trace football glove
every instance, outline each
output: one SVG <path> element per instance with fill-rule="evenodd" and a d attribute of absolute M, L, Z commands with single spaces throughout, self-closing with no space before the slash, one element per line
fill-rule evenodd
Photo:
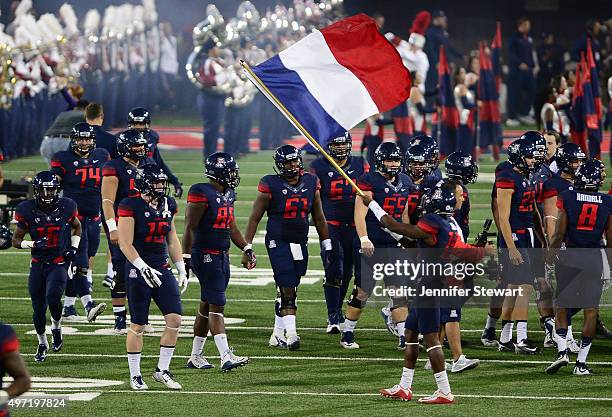
<path fill-rule="evenodd" d="M 174 184 L 174 189 L 175 189 L 174 193 L 174 197 L 175 197 L 180 199 L 182 197 L 183 193 L 182 183 L 178 182 L 179 183 Z"/>
<path fill-rule="evenodd" d="M 113 290 L 115 286 L 116 283 L 113 277 L 106 275 L 103 280 L 102 283 L 103 286 L 108 288 L 109 290 Z"/>
<path fill-rule="evenodd" d="M 71 246 L 65 253 L 64 255 L 64 259 L 67 263 L 71 263 L 72 262 L 76 259 L 77 252 L 77 248 Z"/>
<path fill-rule="evenodd" d="M 34 242 L 33 247 L 33 248 L 38 249 L 43 249 L 47 248 L 48 244 L 48 239 L 45 237 L 42 238 Z"/>
<path fill-rule="evenodd" d="M 178 285 L 181 290 L 181 294 L 183 294 L 186 290 L 188 286 L 188 277 L 186 273 L 179 273 L 177 277 L 177 279 Z"/>
<path fill-rule="evenodd" d="M 141 269 L 140 268 L 140 272 L 146 284 L 151 288 L 158 288 L 162 285 L 161 280 L 159 277 L 162 276 L 162 273 L 151 267 L 147 265 Z"/>
<path fill-rule="evenodd" d="M 191 254 L 183 254 L 183 260 L 185 268 L 185 272 L 188 279 L 190 276 L 190 271 L 192 270 L 191 259 Z"/>
<path fill-rule="evenodd" d="M 255 253 L 254 253 L 252 249 L 249 249 L 245 250 L 244 255 L 245 255 L 247 260 L 247 264 L 246 268 L 249 270 L 255 268 L 257 262 Z"/>

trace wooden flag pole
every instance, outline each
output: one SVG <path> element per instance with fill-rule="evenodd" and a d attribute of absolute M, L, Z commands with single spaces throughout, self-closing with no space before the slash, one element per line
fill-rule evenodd
<path fill-rule="evenodd" d="M 363 191 L 356 184 L 336 162 L 314 138 L 310 134 L 282 103 L 275 96 L 259 78 L 245 61 L 241 60 L 240 63 L 247 73 L 248 77 L 255 85 L 291 122 L 308 140 L 330 163 L 348 182 L 360 196 L 364 195 Z"/>

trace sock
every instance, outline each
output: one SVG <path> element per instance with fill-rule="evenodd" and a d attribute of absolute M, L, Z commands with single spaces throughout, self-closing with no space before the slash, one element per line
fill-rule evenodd
<path fill-rule="evenodd" d="M 327 308 L 328 316 L 335 315 L 339 307 L 340 292 L 340 288 L 336 287 L 328 286 L 324 286 L 324 294 Z"/>
<path fill-rule="evenodd" d="M 192 347 L 191 355 L 201 355 L 203 351 L 204 347 L 207 337 L 194 336 Z"/>
<path fill-rule="evenodd" d="M 498 318 L 496 318 L 488 314 L 487 317 L 485 328 L 487 329 L 491 328 L 495 329 L 496 328 L 496 324 L 498 320 Z"/>
<path fill-rule="evenodd" d="M 399 386 L 405 389 L 410 389 L 412 384 L 414 374 L 415 370 L 409 368 L 403 367 L 402 374 Z"/>
<path fill-rule="evenodd" d="M 53 329 L 61 329 L 61 318 L 60 320 L 56 320 L 52 318 L 51 320 L 52 328 Z"/>
<path fill-rule="evenodd" d="M 75 303 L 76 297 L 72 297 L 66 296 L 64 298 L 64 307 L 70 307 L 75 305 Z"/>
<path fill-rule="evenodd" d="M 214 341 L 217 348 L 221 356 L 228 350 L 229 350 L 228 342 L 227 341 L 227 337 L 225 333 L 221 333 L 221 334 L 214 335 Z"/>
<path fill-rule="evenodd" d="M 294 315 L 286 315 L 282 318 L 286 332 L 287 338 L 298 335 L 297 334 L 296 325 L 296 316 Z"/>
<path fill-rule="evenodd" d="M 580 350 L 577 357 L 577 362 L 584 363 L 586 363 L 586 361 L 592 342 L 592 338 L 583 335 L 581 340 L 580 349 Z"/>
<path fill-rule="evenodd" d="M 93 301 L 91 296 L 92 295 L 89 294 L 85 295 L 80 298 L 82 303 L 83 307 L 86 307 L 89 303 Z"/>
<path fill-rule="evenodd" d="M 517 320 L 516 323 L 516 328 L 517 326 L 516 333 L 516 337 L 517 343 L 521 342 L 523 340 L 527 339 L 527 321 L 525 320 Z"/>
<path fill-rule="evenodd" d="M 344 332 L 354 332 L 354 331 L 356 327 L 357 321 L 354 321 L 347 318 L 344 323 Z"/>
<path fill-rule="evenodd" d="M 400 337 L 405 336 L 405 321 L 400 321 L 402 322 L 396 323 L 397 331 Z"/>
<path fill-rule="evenodd" d="M 500 337 L 500 342 L 505 343 L 509 342 L 511 340 L 512 336 L 512 332 L 514 324 L 514 322 L 506 320 L 502 320 L 502 331 Z"/>
<path fill-rule="evenodd" d="M 46 337 L 46 333 L 41 333 L 43 334 L 37 334 L 38 339 L 39 343 L 39 344 L 43 344 L 48 347 L 49 346 L 48 341 Z"/>
<path fill-rule="evenodd" d="M 127 317 L 126 307 L 124 306 L 114 306 L 113 304 L 113 312 L 115 316 L 117 316 L 125 318 Z"/>
<path fill-rule="evenodd" d="M 115 273 L 114 275 L 113 265 L 112 262 L 107 264 L 107 271 L 106 275 L 110 277 L 114 277 Z"/>
<path fill-rule="evenodd" d="M 442 371 L 434 374 L 434 377 L 438 388 L 442 393 L 447 394 L 451 392 L 451 391 L 446 371 L 444 370 Z"/>
<path fill-rule="evenodd" d="M 557 342 L 558 352 L 566 352 L 567 348 L 567 338 L 566 340 L 567 333 L 567 329 L 563 328 L 560 328 L 556 330 L 558 336 L 557 338 Z"/>
<path fill-rule="evenodd" d="M 141 356 L 141 352 L 128 352 L 128 363 L 130 374 L 130 378 L 141 376 L 140 365 Z"/>
<path fill-rule="evenodd" d="M 569 324 L 567 330 L 567 334 L 566 339 L 568 340 L 572 340 L 574 339 L 572 331 L 572 326 L 573 325 Z"/>
<path fill-rule="evenodd" d="M 273 334 L 278 337 L 280 338 L 284 338 L 285 337 L 284 333 L 285 329 L 284 323 L 282 318 L 277 315 L 275 315 L 274 331 Z"/>
<path fill-rule="evenodd" d="M 160 351 L 158 363 L 158 368 L 160 371 L 169 370 L 170 362 L 176 346 L 168 346 L 160 345 Z"/>
<path fill-rule="evenodd" d="M 87 274 L 87 279 L 90 284 L 94 283 L 93 282 L 93 271 L 92 269 L 88 269 Z"/>

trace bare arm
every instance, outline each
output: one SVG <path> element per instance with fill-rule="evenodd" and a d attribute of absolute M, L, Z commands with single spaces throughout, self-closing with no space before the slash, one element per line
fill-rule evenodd
<path fill-rule="evenodd" d="M 365 219 L 368 211 L 368 207 L 363 202 L 362 198 L 356 198 L 355 202 L 354 215 L 354 220 L 356 228 L 357 233 L 360 238 L 367 235 L 367 229 Z M 370 191 L 364 191 L 364 195 L 373 198 L 373 193 Z"/>
<path fill-rule="evenodd" d="M 12 239 L 12 243 L 13 247 L 18 249 L 22 249 L 21 244 L 27 232 L 23 229 L 21 227 L 17 226 L 13 235 Z"/>
<path fill-rule="evenodd" d="M 550 243 L 550 247 L 556 249 L 560 248 L 567 230 L 567 216 L 564 210 L 559 210 L 558 219 L 555 230 L 554 234 Z"/>
<path fill-rule="evenodd" d="M 547 240 L 547 236 L 545 233 L 542 222 L 542 218 L 537 207 L 536 203 L 534 201 L 533 206 L 533 212 L 534 232 L 537 237 L 542 243 L 542 247 L 547 247 L 548 242 Z"/>
<path fill-rule="evenodd" d="M 183 254 L 180 241 L 176 232 L 176 228 L 174 218 L 172 220 L 171 229 L 166 238 L 168 246 L 168 252 L 173 263 L 182 262 L 182 254 Z"/>
<path fill-rule="evenodd" d="M 4 389 L 11 398 L 21 395 L 30 389 L 31 383 L 30 375 L 18 350 L 17 350 L 4 354 L 2 361 L 3 366 L 9 375 L 14 379 L 13 383 Z"/>
<path fill-rule="evenodd" d="M 321 200 L 319 191 L 316 191 L 312 209 L 312 216 L 320 241 L 324 240 L 329 239 L 329 235 L 328 228 L 325 217 L 323 212 Z"/>
<path fill-rule="evenodd" d="M 129 262 L 132 263 L 140 256 L 136 250 L 133 245 L 134 232 L 134 228 L 135 224 L 134 218 L 130 217 L 120 217 L 118 226 L 119 242 L 119 246 L 121 250 Z"/>
<path fill-rule="evenodd" d="M 247 244 L 247 242 L 238 228 L 236 224 L 235 219 L 232 219 L 230 225 L 230 237 L 232 241 L 239 249 L 244 250 L 244 248 Z"/>
<path fill-rule="evenodd" d="M 254 203 L 252 211 L 248 221 L 247 228 L 245 233 L 244 238 L 247 243 L 252 243 L 254 237 L 257 230 L 257 227 L 268 207 L 269 202 L 271 198 L 269 194 L 265 193 L 259 192 L 257 197 Z"/>
<path fill-rule="evenodd" d="M 107 225 L 111 224 L 114 225 L 115 218 L 116 214 L 114 208 L 114 204 L 118 187 L 118 178 L 113 176 L 104 176 L 102 180 L 101 194 L 102 196 L 102 209 Z M 116 230 L 110 230 L 109 236 L 111 243 L 117 245 L 118 243 L 118 234 Z"/>
<path fill-rule="evenodd" d="M 552 237 L 555 232 L 555 230 L 559 214 L 559 211 L 556 205 L 557 200 L 557 196 L 545 198 L 544 205 L 544 225 L 546 234 L 549 238 Z"/>
<path fill-rule="evenodd" d="M 491 201 L 491 209 L 493 217 L 493 219 L 497 229 L 498 230 L 500 229 L 499 224 L 498 215 L 497 198 L 495 197 L 493 197 Z"/>
<path fill-rule="evenodd" d="M 185 229 L 183 237 L 182 247 L 185 254 L 190 254 L 193 243 L 193 238 L 198 225 L 201 219 L 205 212 L 207 206 L 206 203 L 200 203 L 188 202 L 186 206 L 185 223 Z"/>
<path fill-rule="evenodd" d="M 426 239 L 431 237 L 430 234 L 425 232 L 421 229 L 415 225 L 397 222 L 390 215 L 384 215 L 380 220 L 381 224 L 393 232 L 415 239 Z"/>
<path fill-rule="evenodd" d="M 512 232 L 509 220 L 510 216 L 511 201 L 514 190 L 497 188 L 497 202 L 498 224 L 499 230 L 503 237 L 506 244 L 509 249 L 516 249 L 512 236 Z"/>
<path fill-rule="evenodd" d="M 72 236 L 81 236 L 82 234 L 82 226 L 78 218 L 75 216 L 71 222 L 70 224 L 72 233 Z"/>

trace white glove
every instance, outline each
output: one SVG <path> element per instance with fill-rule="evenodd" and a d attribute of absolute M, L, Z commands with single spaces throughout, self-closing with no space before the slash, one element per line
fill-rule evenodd
<path fill-rule="evenodd" d="M 177 279 L 178 285 L 181 289 L 181 294 L 182 294 L 186 291 L 188 284 L 188 278 L 185 266 L 184 261 L 180 261 L 174 262 L 178 272 L 178 276 Z"/>
<path fill-rule="evenodd" d="M 162 285 L 161 280 L 159 277 L 163 274 L 148 265 L 139 257 L 132 263 L 136 268 L 138 268 L 146 284 L 151 288 L 158 288 Z"/>

